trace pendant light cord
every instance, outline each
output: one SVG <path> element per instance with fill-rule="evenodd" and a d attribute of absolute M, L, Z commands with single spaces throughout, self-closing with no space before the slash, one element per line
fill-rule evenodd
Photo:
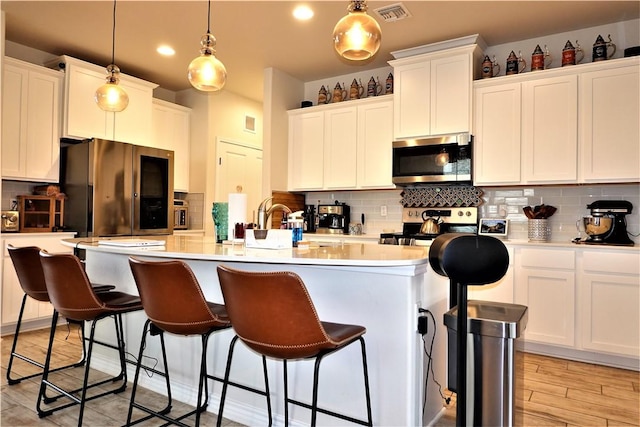
<path fill-rule="evenodd" d="M 116 0 L 114 0 L 113 11 L 113 18 L 112 39 L 112 55 L 111 64 L 114 64 L 115 60 L 115 43 L 116 23 Z"/>
<path fill-rule="evenodd" d="M 210 29 L 211 13 L 210 15 L 211 5 L 211 0 L 209 0 L 208 3 L 208 21 L 207 30 L 207 34 L 209 34 L 211 33 Z"/>

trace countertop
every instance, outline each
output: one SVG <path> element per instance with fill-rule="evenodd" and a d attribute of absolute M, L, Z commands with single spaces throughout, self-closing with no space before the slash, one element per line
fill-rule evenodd
<path fill-rule="evenodd" d="M 164 241 L 166 245 L 141 247 L 117 247 L 97 244 L 106 238 L 75 238 L 62 240 L 64 245 L 92 251 L 123 254 L 141 255 L 165 258 L 268 263 L 310 265 L 378 267 L 395 267 L 424 265 L 428 263 L 428 248 L 419 247 L 337 242 L 325 243 L 311 242 L 309 249 L 292 248 L 278 250 L 245 248 L 241 243 L 218 245 L 213 237 L 185 235 L 174 235 L 170 236 L 144 236 L 143 239 Z M 124 238 L 110 238 L 110 240 L 121 240 Z"/>

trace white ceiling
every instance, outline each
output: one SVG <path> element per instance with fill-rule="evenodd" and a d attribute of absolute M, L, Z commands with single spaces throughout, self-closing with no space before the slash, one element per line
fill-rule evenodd
<path fill-rule="evenodd" d="M 640 2 L 636 1 L 402 1 L 413 17 L 392 23 L 383 22 L 373 9 L 392 4 L 398 1 L 368 1 L 369 13 L 380 22 L 383 34 L 381 50 L 366 64 L 347 63 L 334 53 L 331 37 L 334 25 L 346 12 L 348 1 L 305 1 L 315 10 L 315 16 L 307 23 L 293 20 L 292 11 L 299 1 L 211 1 L 211 31 L 217 39 L 217 57 L 227 66 L 228 78 L 225 89 L 259 101 L 263 95 L 263 70 L 268 67 L 277 68 L 302 81 L 310 81 L 385 66 L 393 51 L 478 33 L 489 46 L 621 21 L 640 18 Z M 207 1 L 145 1 L 119 0 L 117 4 L 115 61 L 123 72 L 154 82 L 171 91 L 179 91 L 190 87 L 186 74 L 189 62 L 199 54 L 199 42 L 207 27 Z M 110 62 L 113 1 L 12 1 L 3 0 L 1 6 L 6 14 L 6 39 L 56 55 L 65 54 L 104 66 Z M 172 44 L 177 54 L 170 58 L 161 57 L 154 51 L 160 43 Z"/>

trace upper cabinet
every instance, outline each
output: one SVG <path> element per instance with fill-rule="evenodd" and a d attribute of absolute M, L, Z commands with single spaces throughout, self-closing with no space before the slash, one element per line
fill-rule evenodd
<path fill-rule="evenodd" d="M 152 122 L 152 135 L 151 142 L 155 147 L 174 151 L 174 191 L 179 192 L 188 192 L 189 188 L 190 136 L 190 123 L 191 109 L 186 107 L 164 101 L 157 99 L 153 99 Z"/>
<path fill-rule="evenodd" d="M 64 137 L 75 138 L 99 138 L 113 140 L 146 146 L 152 146 L 152 108 L 153 90 L 157 85 L 121 73 L 120 84 L 129 96 L 129 103 L 126 109 L 121 112 L 107 112 L 100 109 L 94 99 L 95 91 L 105 83 L 106 73 L 105 68 L 66 56 L 63 56 L 50 65 L 56 68 L 64 69 L 65 74 L 64 105 L 62 131 Z"/>
<path fill-rule="evenodd" d="M 389 62 L 394 68 L 394 139 L 401 139 L 453 133 L 469 132 L 471 128 L 471 107 L 472 85 L 474 74 L 474 65 L 479 49 L 476 44 L 454 48 L 397 59 Z"/>
<path fill-rule="evenodd" d="M 612 62 L 612 68 L 594 70 L 580 74 L 580 126 L 581 142 L 579 154 L 581 163 L 581 181 L 586 183 L 597 182 L 640 182 L 640 60 L 636 57 Z"/>
<path fill-rule="evenodd" d="M 640 182 L 640 60 L 635 57 L 478 81 L 474 82 L 474 185 L 558 184 L 620 182 Z"/>
<path fill-rule="evenodd" d="M 521 87 L 519 83 L 506 84 L 476 87 L 474 95 L 474 160 L 473 177 L 476 185 L 502 183 L 519 184 L 521 177 L 520 159 L 521 155 Z"/>
<path fill-rule="evenodd" d="M 391 181 L 391 156 L 393 132 L 393 102 L 390 96 L 384 96 L 289 111 L 289 190 L 298 191 L 345 189 L 367 189 L 396 188 Z"/>
<path fill-rule="evenodd" d="M 3 61 L 2 100 L 2 178 L 40 182 L 58 182 L 59 176 L 60 105 L 62 86 L 62 75 L 52 70 L 7 57 Z"/>

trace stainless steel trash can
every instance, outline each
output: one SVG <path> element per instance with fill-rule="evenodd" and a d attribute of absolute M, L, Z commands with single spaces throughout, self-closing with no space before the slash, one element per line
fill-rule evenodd
<path fill-rule="evenodd" d="M 516 390 L 519 386 L 523 373 L 522 363 L 515 360 L 515 341 L 526 327 L 527 321 L 527 307 L 522 305 L 470 300 L 468 306 L 467 382 L 466 386 L 467 398 L 466 425 L 481 426 L 517 426 L 515 406 Z M 443 315 L 448 335 L 448 388 L 457 391 L 456 369 L 457 361 L 456 337 L 457 325 L 457 306 Z"/>

